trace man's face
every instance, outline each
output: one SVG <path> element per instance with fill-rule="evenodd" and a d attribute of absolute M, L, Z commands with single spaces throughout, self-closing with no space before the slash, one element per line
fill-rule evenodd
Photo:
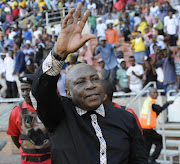
<path fill-rule="evenodd" d="M 103 47 L 105 47 L 106 40 L 105 42 L 105 40 L 101 40 L 100 42 L 99 40 L 99 44 Z"/>
<path fill-rule="evenodd" d="M 152 99 L 157 99 L 158 94 L 157 89 L 153 88 L 155 89 L 151 89 L 150 91 L 150 95 Z"/>
<path fill-rule="evenodd" d="M 124 61 L 122 61 L 120 65 L 124 70 L 126 67 L 126 62 Z"/>
<path fill-rule="evenodd" d="M 135 66 L 135 59 L 131 59 L 130 57 L 129 61 L 130 65 Z"/>
<path fill-rule="evenodd" d="M 91 67 L 87 65 L 83 64 L 84 65 L 81 64 L 76 66 L 69 71 L 71 71 L 69 75 L 67 73 L 66 85 L 67 89 L 66 91 L 67 95 L 71 98 L 74 104 L 78 107 L 84 110 L 90 111 L 95 110 L 102 104 L 104 96 L 103 90 L 102 86 L 101 81 L 95 70 Z"/>
<path fill-rule="evenodd" d="M 21 83 L 21 88 L 22 96 L 27 103 L 30 104 L 31 104 L 31 101 L 29 93 L 30 93 L 31 89 L 31 84 L 23 83 Z"/>

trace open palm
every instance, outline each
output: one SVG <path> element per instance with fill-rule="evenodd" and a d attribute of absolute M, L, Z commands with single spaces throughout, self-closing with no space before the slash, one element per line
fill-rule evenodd
<path fill-rule="evenodd" d="M 75 10 L 73 9 L 71 9 L 67 16 L 63 20 L 61 32 L 58 37 L 57 44 L 56 44 L 54 49 L 56 53 L 60 55 L 61 57 L 65 57 L 70 53 L 77 51 L 80 47 L 84 45 L 84 43 L 91 39 L 97 38 L 95 37 L 97 36 L 90 34 L 81 35 L 81 34 L 86 22 L 89 15 L 89 11 L 86 11 L 86 12 L 81 20 L 78 25 L 78 20 L 80 15 L 82 3 L 78 3 L 76 11 L 74 17 L 74 19 L 72 19 L 73 14 Z"/>

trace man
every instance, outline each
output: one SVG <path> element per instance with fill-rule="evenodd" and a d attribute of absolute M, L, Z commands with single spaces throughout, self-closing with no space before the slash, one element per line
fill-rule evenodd
<path fill-rule="evenodd" d="M 160 154 L 162 147 L 162 136 L 155 131 L 154 128 L 156 128 L 156 119 L 159 114 L 168 107 L 168 105 L 173 103 L 173 101 L 170 101 L 164 104 L 162 107 L 154 103 L 157 98 L 158 94 L 157 89 L 153 88 L 151 88 L 149 94 L 149 96 L 145 101 L 142 107 L 139 120 L 143 129 L 143 133 L 145 140 L 145 144 L 146 150 L 148 153 L 149 155 L 152 144 L 155 144 L 156 146 L 155 150 L 149 158 L 148 161 L 149 164 L 157 164 L 156 161 L 156 160 Z"/>
<path fill-rule="evenodd" d="M 24 101 L 19 104 L 19 106 L 14 107 L 11 112 L 9 119 L 9 123 L 8 127 L 7 134 L 10 135 L 12 140 L 16 146 L 19 150 L 19 154 L 21 155 L 21 164 L 36 164 L 34 163 L 43 164 L 51 164 L 50 153 L 50 142 L 48 136 L 47 131 L 42 123 L 37 116 L 36 112 L 32 105 L 32 102 L 30 98 L 30 92 L 32 84 L 33 79 L 33 75 L 26 75 L 22 77 L 20 77 L 22 94 L 24 99 Z"/>
<path fill-rule="evenodd" d="M 169 11 L 169 16 L 164 22 L 165 32 L 169 38 L 169 46 L 176 46 L 177 44 L 176 45 L 179 30 L 178 21 L 178 19 L 173 17 L 173 12 L 171 11 Z"/>
<path fill-rule="evenodd" d="M 118 34 L 116 30 L 114 29 L 113 28 L 113 24 L 110 23 L 108 26 L 108 29 L 106 31 L 106 36 L 107 42 L 106 40 L 107 43 L 116 44 L 118 43 Z"/>
<path fill-rule="evenodd" d="M 75 10 L 71 9 L 68 14 L 64 19 L 61 32 L 58 37 L 57 43 L 37 72 L 32 91 L 37 101 L 38 106 L 37 109 L 39 117 L 47 128 L 48 129 L 51 142 L 52 163 L 57 164 L 61 163 L 66 164 L 94 164 L 98 163 L 105 164 L 119 163 L 124 164 L 143 164 L 147 163 L 145 156 L 145 151 L 142 144 L 143 140 L 142 134 L 137 125 L 134 116 L 123 110 L 119 110 L 103 102 L 104 98 L 104 95 L 101 82 L 95 70 L 91 66 L 84 64 L 80 64 L 72 67 L 68 72 L 66 76 L 66 93 L 68 97 L 61 97 L 57 96 L 56 88 L 59 75 L 65 59 L 69 53 L 73 53 L 87 42 L 86 41 L 97 38 L 94 35 L 90 34 L 80 36 L 90 13 L 87 10 L 80 22 L 77 24 L 81 9 L 81 3 L 78 3 L 76 11 L 72 22 L 72 17 Z"/>
<path fill-rule="evenodd" d="M 96 27 L 97 35 L 98 41 L 100 37 L 104 36 L 105 38 L 105 32 L 107 28 L 105 23 L 102 23 L 102 18 L 98 18 L 97 21 L 98 23 Z"/>
<path fill-rule="evenodd" d="M 140 65 L 135 63 L 135 61 L 134 56 L 130 56 L 129 58 L 129 62 L 131 66 L 129 67 L 127 71 L 128 81 L 128 88 L 133 92 L 139 92 L 142 88 L 143 87 L 142 83 L 142 79 L 144 72 L 143 67 Z"/>
<path fill-rule="evenodd" d="M 120 59 L 119 62 L 119 63 L 121 67 L 121 68 L 118 69 L 116 73 L 117 85 L 119 90 L 125 92 L 129 92 L 130 90 L 128 87 L 128 81 L 127 70 L 126 63 L 124 59 Z"/>
<path fill-rule="evenodd" d="M 100 37 L 99 40 L 99 44 L 96 46 L 95 47 L 93 52 L 93 56 L 98 55 L 100 53 L 103 59 L 105 66 L 104 64 L 104 68 L 102 74 L 102 80 L 109 80 L 111 83 L 114 89 L 114 91 L 116 90 L 115 87 L 116 79 L 115 81 L 116 77 L 117 64 L 118 65 L 117 59 L 114 53 L 114 48 L 116 48 L 120 46 L 120 44 L 116 44 L 116 45 L 110 43 L 106 43 L 106 38 L 104 37 Z"/>
<path fill-rule="evenodd" d="M 14 73 L 16 76 L 16 82 L 18 90 L 19 96 L 20 97 L 22 97 L 21 92 L 19 78 L 22 74 L 23 75 L 26 65 L 25 60 L 25 55 L 21 49 L 20 50 L 21 45 L 20 43 L 16 43 L 14 47 L 15 57 L 15 64 Z"/>
<path fill-rule="evenodd" d="M 1 85 L 0 90 L 0 99 L 5 98 L 6 98 L 7 92 L 7 86 L 5 76 L 4 61 L 4 60 L 6 56 L 6 54 L 4 53 L 0 53 L 0 87 Z"/>

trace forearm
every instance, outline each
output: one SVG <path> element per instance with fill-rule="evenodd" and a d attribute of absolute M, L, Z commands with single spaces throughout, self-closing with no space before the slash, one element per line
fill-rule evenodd
<path fill-rule="evenodd" d="M 18 149 L 22 146 L 21 145 L 18 140 L 19 138 L 20 137 L 11 136 L 11 138 L 14 144 L 15 144 Z"/>
<path fill-rule="evenodd" d="M 156 104 L 153 104 L 152 106 L 153 112 L 154 110 L 157 114 L 157 115 L 167 108 L 169 104 L 168 102 L 166 103 L 162 106 L 162 107 Z"/>

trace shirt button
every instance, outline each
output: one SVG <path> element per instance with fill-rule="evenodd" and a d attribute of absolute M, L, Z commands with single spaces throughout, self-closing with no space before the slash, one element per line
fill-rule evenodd
<path fill-rule="evenodd" d="M 100 153 L 103 155 L 104 155 L 104 152 Z"/>
<path fill-rule="evenodd" d="M 93 123 L 96 124 L 96 122 Z"/>

